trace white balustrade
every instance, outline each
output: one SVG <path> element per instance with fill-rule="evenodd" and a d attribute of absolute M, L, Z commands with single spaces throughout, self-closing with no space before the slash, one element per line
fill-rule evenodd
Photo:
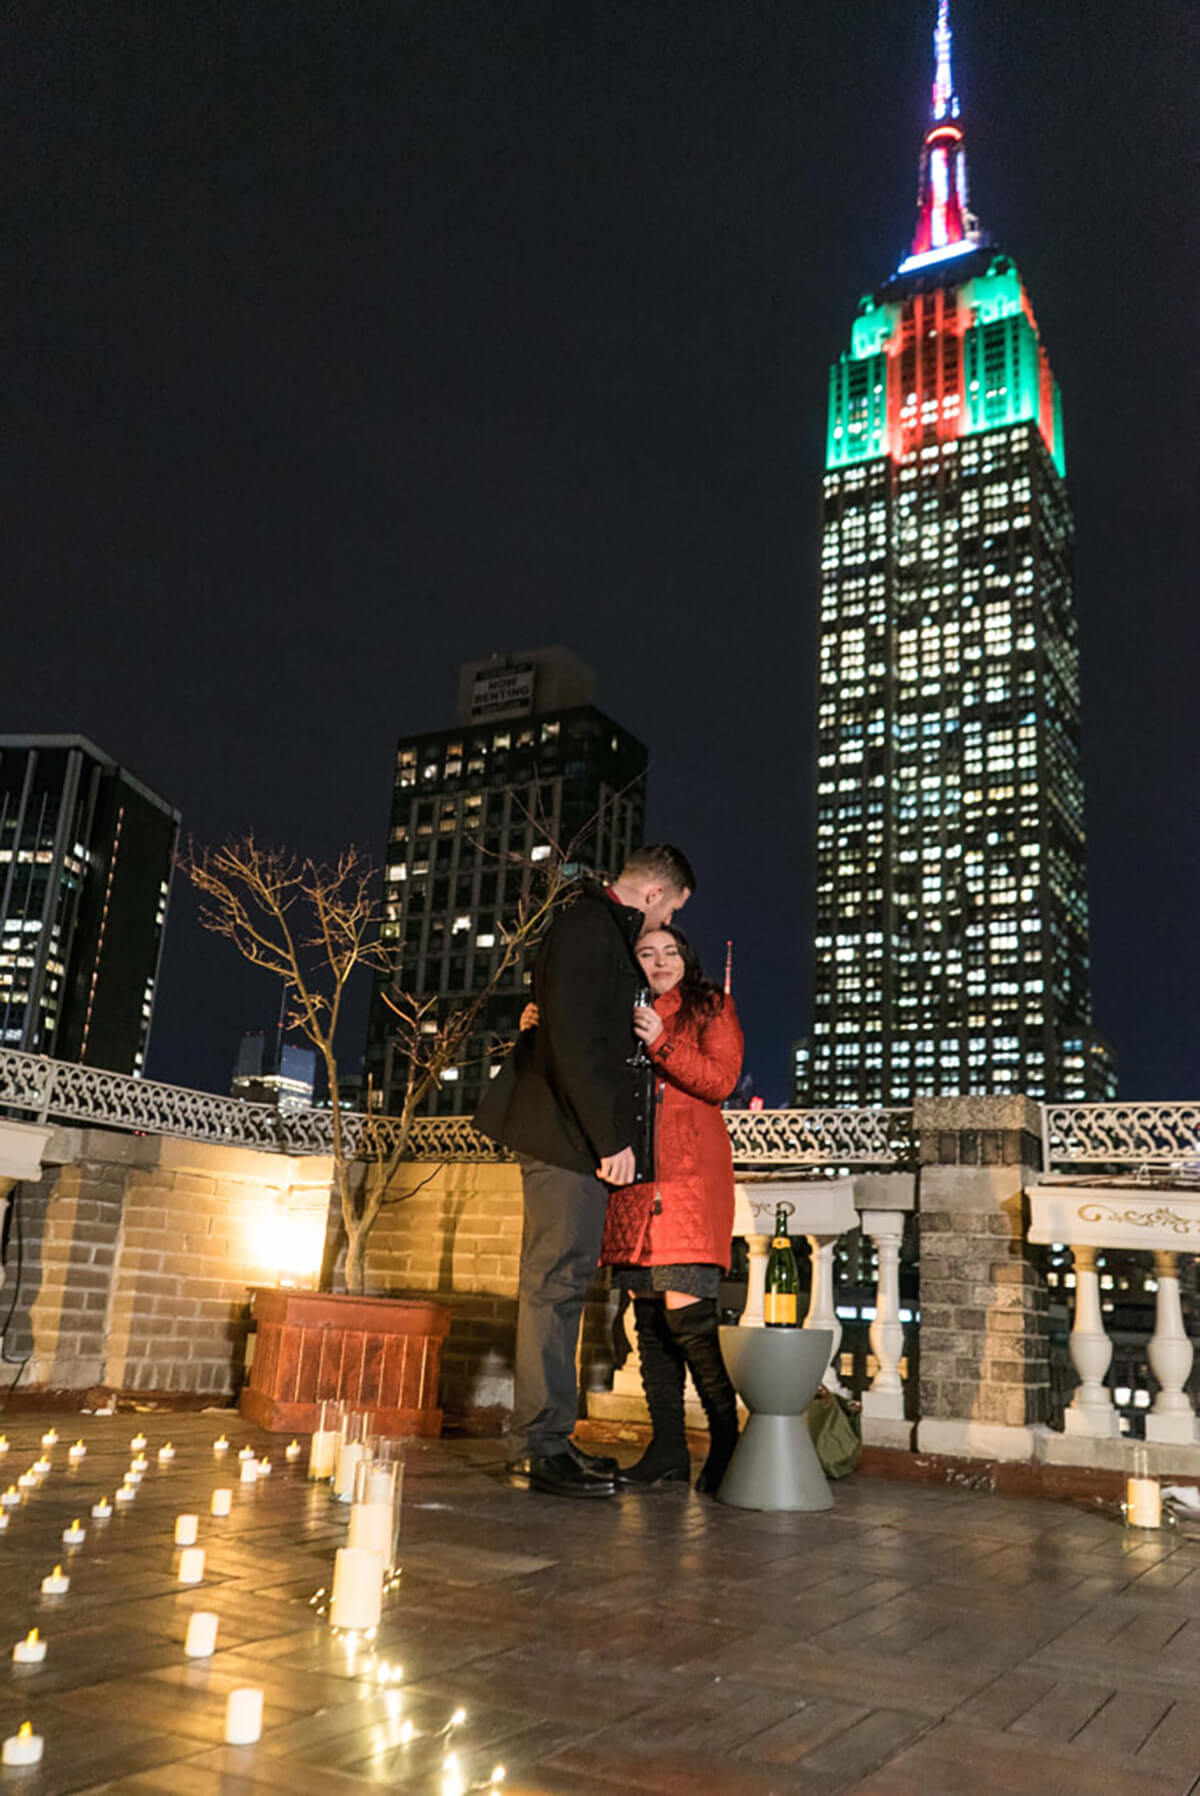
<path fill-rule="evenodd" d="M 1184 1325 L 1180 1296 L 1177 1252 L 1159 1249 L 1154 1255 L 1157 1286 L 1155 1329 L 1148 1346 L 1149 1363 L 1160 1387 L 1146 1421 L 1146 1440 L 1164 1443 L 1193 1444 L 1198 1440 L 1196 1420 L 1191 1400 L 1184 1389 L 1192 1367 L 1194 1351 Z"/>
<path fill-rule="evenodd" d="M 1120 1430 L 1111 1394 L 1104 1383 L 1112 1358 L 1113 1346 L 1104 1326 L 1094 1248 L 1074 1245 L 1075 1293 L 1075 1311 L 1070 1341 L 1070 1356 L 1081 1383 L 1064 1415 L 1064 1428 L 1067 1433 L 1103 1438 L 1115 1436 Z"/>
<path fill-rule="evenodd" d="M 863 1210 L 861 1218 L 862 1231 L 875 1242 L 878 1258 L 876 1313 L 869 1327 L 869 1342 L 878 1367 L 871 1385 L 861 1398 L 864 1422 L 874 1419 L 884 1422 L 903 1422 L 905 1413 L 903 1384 L 900 1369 L 904 1351 L 904 1333 L 900 1315 L 899 1263 L 905 1212 Z"/>

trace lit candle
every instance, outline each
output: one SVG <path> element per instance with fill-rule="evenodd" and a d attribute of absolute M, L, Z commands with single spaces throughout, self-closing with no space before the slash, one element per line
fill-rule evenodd
<path fill-rule="evenodd" d="M 52 1468 L 52 1462 L 42 1454 L 33 1464 L 32 1471 L 40 1477 L 48 1474 Z"/>
<path fill-rule="evenodd" d="M 214 1653 L 220 1619 L 215 1612 L 195 1611 L 190 1615 L 184 1646 L 185 1656 L 198 1658 L 209 1657 Z"/>
<path fill-rule="evenodd" d="M 74 1547 L 82 1545 L 86 1538 L 86 1531 L 77 1517 L 67 1529 L 63 1530 L 61 1538 L 64 1544 Z"/>
<path fill-rule="evenodd" d="M 140 1484 L 143 1478 L 144 1474 L 143 1470 L 135 1467 L 131 1467 L 124 1476 L 123 1482 L 128 1486 L 136 1486 Z"/>
<path fill-rule="evenodd" d="M 0 1434 L 0 1455 L 6 1454 L 9 1450 L 9 1442 L 6 1435 Z"/>
<path fill-rule="evenodd" d="M 77 1464 L 86 1456 L 87 1448 L 82 1440 L 77 1440 L 68 1451 L 68 1458 L 71 1463 Z"/>
<path fill-rule="evenodd" d="M 231 1690 L 227 1701 L 225 1724 L 225 1742 L 235 1745 L 244 1745 L 256 1743 L 261 1737 L 263 1710 L 263 1693 L 261 1689 L 244 1687 Z"/>
<path fill-rule="evenodd" d="M 241 1461 L 240 1482 L 244 1484 L 252 1484 L 256 1482 L 258 1474 L 258 1461 L 252 1457 Z"/>
<path fill-rule="evenodd" d="M 228 1438 L 223 1435 L 215 1440 L 213 1444 L 213 1451 L 215 1455 L 223 1455 L 228 1451 L 229 1443 Z"/>
<path fill-rule="evenodd" d="M 267 1456 L 254 1462 L 256 1469 L 256 1473 L 257 1477 L 265 1477 L 270 1475 L 271 1469 L 271 1461 Z"/>
<path fill-rule="evenodd" d="M 37 1664 L 43 1662 L 46 1656 L 47 1646 L 45 1641 L 39 1637 L 39 1631 L 35 1626 L 24 1639 L 16 1642 L 13 1647 L 11 1656 L 15 1662 L 25 1664 Z"/>
<path fill-rule="evenodd" d="M 239 1460 L 243 1462 L 256 1457 L 254 1449 L 248 1445 L 240 1449 L 238 1456 Z"/>
<path fill-rule="evenodd" d="M 293 1462 L 301 1456 L 302 1449 L 298 1440 L 292 1439 L 288 1444 L 285 1450 L 285 1456 L 288 1462 Z"/>
<path fill-rule="evenodd" d="M 328 1480 L 334 1472 L 337 1437 L 337 1431 L 333 1429 L 315 1431 L 311 1437 L 308 1475 L 312 1480 Z"/>
<path fill-rule="evenodd" d="M 130 1469 L 135 1472 L 144 1473 L 148 1467 L 148 1460 L 144 1454 L 138 1454 L 131 1462 Z"/>
<path fill-rule="evenodd" d="M 210 1507 L 212 1515 L 218 1517 L 229 1517 L 232 1507 L 232 1491 L 227 1488 L 217 1488 L 212 1492 Z"/>
<path fill-rule="evenodd" d="M 1127 1520 L 1131 1526 L 1154 1529 L 1161 1527 L 1161 1494 L 1159 1482 L 1155 1477 L 1129 1477 L 1126 1488 Z"/>
<path fill-rule="evenodd" d="M 148 1443 L 147 1438 L 144 1434 L 139 1432 L 132 1438 L 130 1443 L 131 1451 L 136 1454 L 141 1452 L 145 1448 Z"/>
<path fill-rule="evenodd" d="M 41 1590 L 44 1595 L 64 1595 L 69 1588 L 69 1577 L 63 1573 L 61 1565 L 56 1565 L 51 1573 L 41 1581 Z"/>
<path fill-rule="evenodd" d="M 7 1508 L 16 1507 L 20 1502 L 20 1495 L 17 1486 L 10 1485 L 0 1496 L 0 1504 Z"/>
<path fill-rule="evenodd" d="M 4 1740 L 0 1755 L 0 1763 L 6 1766 L 30 1766 L 38 1763 L 42 1760 L 44 1744 L 43 1737 L 34 1733 L 30 1721 L 21 1724 L 17 1734 Z"/>
<path fill-rule="evenodd" d="M 18 1486 L 22 1489 L 30 1489 L 37 1486 L 38 1480 L 36 1473 L 32 1470 L 28 1470 L 19 1476 L 17 1482 Z"/>
<path fill-rule="evenodd" d="M 362 1457 L 364 1449 L 362 1442 L 346 1441 L 338 1446 L 333 1483 L 333 1496 L 340 1501 L 352 1501 L 355 1468 Z"/>
<path fill-rule="evenodd" d="M 178 1581 L 185 1584 L 196 1584 L 204 1580 L 205 1550 L 198 1546 L 188 1546 L 181 1551 L 178 1575 Z"/>
<path fill-rule="evenodd" d="M 175 1544 L 182 1547 L 191 1546 L 196 1542 L 198 1533 L 198 1515 L 190 1513 L 183 1513 L 176 1517 L 174 1528 L 174 1540 Z"/>
<path fill-rule="evenodd" d="M 385 1562 L 390 1562 L 392 1551 L 394 1511 L 392 1503 L 355 1503 L 350 1510 L 348 1544 L 351 1548 L 359 1548 L 382 1556 Z"/>
<path fill-rule="evenodd" d="M 92 1517 L 98 1519 L 110 1518 L 113 1513 L 113 1505 L 102 1496 L 91 1508 Z"/>
<path fill-rule="evenodd" d="M 135 1484 L 125 1482 L 115 1493 L 115 1502 L 120 1503 L 127 1503 L 133 1500 L 137 1493 Z"/>
<path fill-rule="evenodd" d="M 9 1512 L 7 1508 L 0 1508 L 0 1532 L 5 1531 L 9 1525 Z"/>
<path fill-rule="evenodd" d="M 160 1463 L 165 1463 L 174 1459 L 175 1455 L 175 1450 L 172 1443 L 169 1441 L 158 1450 L 157 1458 Z"/>
<path fill-rule="evenodd" d="M 44 1448 L 51 1448 L 57 1444 L 59 1438 L 55 1429 L 51 1428 L 45 1432 L 41 1438 L 41 1443 Z"/>
<path fill-rule="evenodd" d="M 378 1554 L 358 1548 L 345 1547 L 337 1550 L 330 1613 L 331 1626 L 364 1631 L 376 1627 L 380 1621 L 382 1603 L 383 1561 Z"/>

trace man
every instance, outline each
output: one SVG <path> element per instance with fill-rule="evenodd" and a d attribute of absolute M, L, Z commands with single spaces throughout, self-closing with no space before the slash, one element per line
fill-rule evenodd
<path fill-rule="evenodd" d="M 521 1165 L 524 1199 L 510 1466 L 532 1489 L 566 1497 L 605 1498 L 615 1493 L 616 1461 L 586 1454 L 569 1438 L 578 1414 L 577 1347 L 585 1296 L 597 1269 L 609 1189 L 634 1182 L 639 1148 L 632 1012 L 641 979 L 632 950 L 640 931 L 666 925 L 695 889 L 694 872 L 680 851 L 666 844 L 636 850 L 611 888 L 587 881 L 553 923 L 537 954 L 533 983 L 540 1024 L 518 1042 L 508 1095 L 488 1093 L 475 1120 L 481 1130 L 517 1153 Z"/>

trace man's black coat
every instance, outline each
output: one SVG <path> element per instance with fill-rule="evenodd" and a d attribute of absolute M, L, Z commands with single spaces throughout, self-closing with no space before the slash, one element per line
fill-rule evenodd
<path fill-rule="evenodd" d="M 475 1120 L 481 1131 L 514 1151 L 571 1170 L 594 1173 L 602 1159 L 631 1145 L 638 1151 L 639 1169 L 646 1164 L 649 1118 L 643 1083 L 629 1064 L 637 1043 L 632 1031 L 632 1010 L 641 980 L 632 948 L 645 919 L 642 911 L 617 904 L 600 885 L 589 881 L 554 921 L 539 950 L 533 972 L 533 995 L 541 1017 L 537 1030 L 522 1034 L 511 1060 L 486 1093 Z"/>

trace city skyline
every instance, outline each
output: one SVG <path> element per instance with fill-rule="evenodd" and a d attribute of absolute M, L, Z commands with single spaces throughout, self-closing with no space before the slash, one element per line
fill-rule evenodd
<path fill-rule="evenodd" d="M 847 301 L 903 251 L 933 5 L 793 8 L 664 3 L 569 29 L 555 8 L 523 7 L 509 29 L 421 4 L 360 34 L 318 8 L 248 15 L 238 35 L 161 15 L 142 33 L 103 8 L 85 9 L 79 31 L 20 10 L 8 79 L 18 152 L 16 243 L 28 276 L 17 309 L 11 427 L 19 440 L 9 588 L 20 631 L 6 730 L 83 730 L 180 806 L 187 827 L 208 841 L 247 827 L 319 853 L 348 838 L 376 845 L 397 730 L 438 728 L 463 655 L 564 640 L 596 667 L 608 708 L 654 750 L 647 832 L 681 840 L 702 882 L 686 920 L 714 973 L 729 935 L 758 1088 L 784 1098 L 791 1040 L 807 1021 L 808 762 L 826 368 L 844 345 Z M 1185 8 L 1167 1 L 1142 33 L 1111 0 L 1052 12 L 958 0 L 954 17 L 972 122 L 973 168 L 991 226 L 1026 278 L 1068 402 L 1072 497 L 1077 515 L 1096 1012 L 1120 1047 L 1127 1095 L 1187 1097 L 1200 1077 L 1189 1021 L 1200 995 L 1189 802 L 1200 731 L 1192 699 L 1198 628 L 1184 594 L 1194 405 L 1184 379 L 1162 378 L 1185 342 L 1194 250 L 1178 228 L 1179 186 L 1163 180 L 1148 117 L 1183 151 L 1195 124 L 1186 95 Z M 149 1072 L 221 1090 L 241 1031 L 274 1019 L 278 995 L 199 933 L 183 886 L 175 894 Z M 1135 264 L 1155 303 L 1134 312 Z"/>

